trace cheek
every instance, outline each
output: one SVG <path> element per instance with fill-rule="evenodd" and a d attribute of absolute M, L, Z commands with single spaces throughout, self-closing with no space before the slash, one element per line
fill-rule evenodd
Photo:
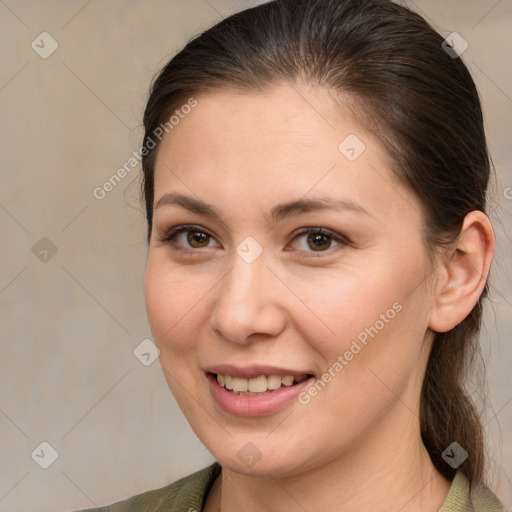
<path fill-rule="evenodd" d="M 194 278 L 174 267 L 158 255 L 153 255 L 149 253 L 144 280 L 144 292 L 148 319 L 155 342 L 162 352 L 169 352 L 178 353 L 191 351 L 194 347 L 194 341 L 197 336 L 193 336 L 200 324 L 197 316 L 200 311 L 200 303 L 205 294 L 204 289 L 198 277 Z"/>
<path fill-rule="evenodd" d="M 345 272 L 341 270 L 331 272 L 327 277 L 325 273 L 311 272 L 307 279 L 302 276 L 287 279 L 287 284 L 302 301 L 306 308 L 297 303 L 297 311 L 301 314 L 294 317 L 300 321 L 303 328 L 307 333 L 306 339 L 313 341 L 318 340 L 323 344 L 329 340 L 336 340 L 343 345 L 342 340 L 349 341 L 376 323 L 379 330 L 395 318 L 398 306 L 392 307 L 395 303 L 403 301 L 404 291 L 389 271 L 387 275 L 382 272 L 375 274 L 369 271 L 361 272 Z"/>
<path fill-rule="evenodd" d="M 144 292 L 148 319 L 154 341 L 160 351 L 159 361 L 166 381 L 180 408 L 190 422 L 194 416 L 194 400 L 190 400 L 191 394 L 196 395 L 196 384 L 193 377 L 197 369 L 198 321 L 197 315 L 200 310 L 198 306 L 202 294 L 198 293 L 199 288 L 193 283 L 193 279 L 187 278 L 174 267 L 170 267 L 168 261 L 156 254 L 149 252 L 144 279 Z"/>
<path fill-rule="evenodd" d="M 359 382 L 357 386 L 368 386 L 368 377 L 373 383 L 376 377 L 368 373 L 368 368 L 382 368 L 387 378 L 393 381 L 393 371 L 416 364 L 426 329 L 428 307 L 425 289 L 421 285 L 423 274 L 422 259 L 418 258 L 414 264 L 394 261 L 383 261 L 378 265 L 364 265 L 364 270 L 355 267 L 332 272 L 328 278 L 322 273 L 311 272 L 307 280 L 302 276 L 289 277 L 287 282 L 308 308 L 300 307 L 294 317 L 301 330 L 302 336 L 320 357 L 321 364 L 328 370 L 338 361 L 336 367 L 330 370 L 338 375 L 342 372 Z"/>
<path fill-rule="evenodd" d="M 325 398 L 339 414 L 343 415 L 349 411 L 355 422 L 358 417 L 360 421 L 394 402 L 396 396 L 401 396 L 411 379 L 416 379 L 415 374 L 421 373 L 419 368 L 427 321 L 426 308 L 424 291 L 420 287 L 411 292 L 406 288 L 396 286 L 392 289 L 379 286 L 369 290 L 354 289 L 354 293 L 359 290 L 360 295 L 354 294 L 351 301 L 345 296 L 341 302 L 351 314 L 331 314 L 332 325 L 336 333 L 322 349 L 318 344 L 316 350 L 322 350 L 326 367 L 321 380 L 330 382 Z M 358 404 L 365 404 L 364 408 L 359 408 Z"/>

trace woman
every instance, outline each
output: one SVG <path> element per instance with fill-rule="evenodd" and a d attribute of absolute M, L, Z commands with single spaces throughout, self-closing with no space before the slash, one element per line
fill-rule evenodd
<path fill-rule="evenodd" d="M 465 368 L 475 349 L 496 237 L 485 211 L 490 167 L 477 89 L 454 44 L 447 44 L 420 16 L 388 0 L 276 0 L 233 15 L 189 42 L 163 69 L 153 84 L 144 117 L 145 137 L 142 149 L 148 240 L 145 292 L 148 317 L 166 380 L 193 430 L 218 462 L 162 489 L 152 490 L 97 511 L 250 510 L 505 511 L 485 482 L 482 425 L 464 389 Z"/>

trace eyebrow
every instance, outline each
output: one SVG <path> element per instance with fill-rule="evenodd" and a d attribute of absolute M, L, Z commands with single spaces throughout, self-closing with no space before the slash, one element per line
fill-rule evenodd
<path fill-rule="evenodd" d="M 263 215 L 270 222 L 277 223 L 291 216 L 314 211 L 323 211 L 331 209 L 340 210 L 344 210 L 367 215 L 372 216 L 366 209 L 356 202 L 344 199 L 335 199 L 328 197 L 319 197 L 321 198 L 300 199 L 276 205 L 270 210 L 270 214 Z M 195 213 L 221 219 L 220 212 L 213 206 L 199 199 L 189 196 L 177 193 L 168 193 L 161 197 L 156 204 L 154 210 L 169 205 L 177 205 Z"/>

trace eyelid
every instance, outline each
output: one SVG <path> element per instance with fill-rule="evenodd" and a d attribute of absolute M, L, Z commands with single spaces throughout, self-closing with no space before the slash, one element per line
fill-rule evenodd
<path fill-rule="evenodd" d="M 351 241 L 344 235 L 328 228 L 317 226 L 309 226 L 298 229 L 291 235 L 291 242 L 293 242 L 302 235 L 307 234 L 320 234 L 326 236 L 337 243 L 338 245 L 334 247 L 330 247 L 326 250 L 322 251 L 311 251 L 297 250 L 295 257 L 302 259 L 309 260 L 316 258 L 329 257 L 334 253 L 352 244 Z M 290 250 L 286 250 L 286 252 L 290 252 Z"/>
<path fill-rule="evenodd" d="M 318 233 L 327 236 L 338 243 L 342 247 L 352 244 L 349 238 L 331 229 L 319 226 L 308 226 L 297 229 L 293 232 L 290 238 L 291 243 L 302 234 Z M 177 236 L 183 232 L 194 231 L 206 234 L 211 238 L 216 241 L 215 236 L 207 229 L 195 224 L 181 224 L 172 227 L 163 233 L 157 235 L 158 241 L 164 244 L 173 242 Z M 331 248 L 324 251 L 304 251 L 298 250 L 297 253 L 308 253 L 307 257 L 332 253 Z M 180 246 L 180 250 L 191 252 L 198 253 L 200 249 L 191 248 L 187 248 Z"/>
<path fill-rule="evenodd" d="M 207 229 L 201 226 L 193 224 L 181 224 L 165 230 L 163 233 L 157 235 L 157 239 L 164 244 L 173 242 L 176 237 L 183 232 L 193 231 L 203 233 L 207 235 L 212 239 L 216 240 L 214 235 Z M 192 251 L 196 252 L 198 250 L 193 248 L 188 248 Z M 182 249 L 187 250 L 186 247 Z"/>
<path fill-rule="evenodd" d="M 346 236 L 342 234 L 328 228 L 317 226 L 310 226 L 297 229 L 292 235 L 292 241 L 298 236 L 302 234 L 315 233 L 319 233 L 327 236 L 340 243 L 346 244 L 350 244 L 352 242 Z"/>

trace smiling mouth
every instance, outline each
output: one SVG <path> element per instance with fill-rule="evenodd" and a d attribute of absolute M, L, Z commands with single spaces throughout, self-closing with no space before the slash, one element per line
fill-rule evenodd
<path fill-rule="evenodd" d="M 251 378 L 240 377 L 217 373 L 212 374 L 220 386 L 233 394 L 247 396 L 256 396 L 275 391 L 283 387 L 291 387 L 313 376 L 308 374 L 290 375 L 263 375 Z"/>

